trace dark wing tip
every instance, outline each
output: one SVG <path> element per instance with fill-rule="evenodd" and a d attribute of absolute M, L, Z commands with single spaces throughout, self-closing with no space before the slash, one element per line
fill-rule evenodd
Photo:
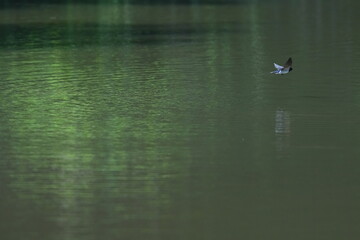
<path fill-rule="evenodd" d="M 290 57 L 284 65 L 284 68 L 291 66 L 292 66 L 292 58 Z"/>

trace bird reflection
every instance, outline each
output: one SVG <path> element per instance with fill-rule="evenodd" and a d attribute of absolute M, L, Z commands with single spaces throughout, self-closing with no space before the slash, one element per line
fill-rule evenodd
<path fill-rule="evenodd" d="M 277 151 L 282 152 L 284 151 L 288 148 L 290 139 L 291 127 L 291 116 L 290 112 L 287 111 L 282 109 L 277 109 L 275 113 L 275 127 L 276 145 Z"/>

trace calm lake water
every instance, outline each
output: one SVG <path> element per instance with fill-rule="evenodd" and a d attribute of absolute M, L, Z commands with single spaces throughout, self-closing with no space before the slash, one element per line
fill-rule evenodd
<path fill-rule="evenodd" d="M 125 4 L 79 5 L 73 4 L 32 6 L 0 9 L 0 239 L 5 240 L 119 240 L 208 240 L 212 239 L 281 240 L 317 240 L 360 239 L 360 78 L 360 61 L 359 0 L 273 1 L 242 1 L 238 4 L 179 4 L 135 5 Z M 283 64 L 291 55 L 295 69 L 288 75 L 272 75 L 273 63 Z"/>

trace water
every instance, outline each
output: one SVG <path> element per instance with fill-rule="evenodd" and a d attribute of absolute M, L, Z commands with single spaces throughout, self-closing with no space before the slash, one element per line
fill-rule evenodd
<path fill-rule="evenodd" d="M 143 5 L 117 4 L 79 5 L 73 4 L 30 6 L 23 8 L 5 8 L 0 11 L 1 50 L 0 89 L 0 225 L 1 239 L 54 239 L 58 240 L 125 239 L 327 239 L 359 239 L 359 176 L 360 105 L 359 62 L 360 58 L 357 1 L 275 1 L 248 1 L 237 4 L 171 4 Z M 295 70 L 284 76 L 270 75 L 274 62 L 281 64 L 292 56 Z"/>

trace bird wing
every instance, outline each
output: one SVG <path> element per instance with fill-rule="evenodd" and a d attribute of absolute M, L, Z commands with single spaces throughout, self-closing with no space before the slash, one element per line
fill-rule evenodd
<path fill-rule="evenodd" d="M 290 57 L 284 65 L 284 68 L 288 68 L 292 66 L 292 58 Z"/>
<path fill-rule="evenodd" d="M 274 63 L 274 67 L 277 69 L 282 69 L 284 67 L 279 65 L 275 63 Z"/>

